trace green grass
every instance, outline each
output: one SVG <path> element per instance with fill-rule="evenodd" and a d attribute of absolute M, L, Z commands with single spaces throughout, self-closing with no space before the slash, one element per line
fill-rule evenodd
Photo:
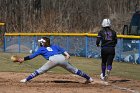
<path fill-rule="evenodd" d="M 21 64 L 17 63 L 12 63 L 10 59 L 11 55 L 16 55 L 11 53 L 0 53 L 1 56 L 0 57 L 1 60 L 0 61 L 1 65 L 0 63 L 0 71 L 3 72 L 32 72 L 40 67 L 46 62 L 48 61 L 44 59 L 44 58 L 40 56 L 33 59 L 29 61 L 27 61 Z M 119 62 L 114 62 L 113 65 L 113 69 L 111 73 L 112 76 L 122 77 L 125 78 L 137 80 L 140 80 L 140 65 L 127 63 Z M 101 60 L 99 59 L 90 58 L 78 57 L 71 57 L 69 61 L 72 65 L 78 68 L 91 75 L 99 75 L 101 71 L 100 67 L 101 69 L 100 63 L 101 65 Z M 51 69 L 52 73 L 70 73 L 67 71 L 62 68 L 58 67 Z M 15 54 L 17 55 L 24 57 L 25 56 L 29 54 L 17 54 Z"/>

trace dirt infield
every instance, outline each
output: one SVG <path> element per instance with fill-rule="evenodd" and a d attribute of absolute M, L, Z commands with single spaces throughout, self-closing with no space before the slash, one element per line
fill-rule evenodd
<path fill-rule="evenodd" d="M 84 84 L 85 80 L 82 78 L 81 77 L 70 74 L 59 74 L 49 73 L 41 75 L 32 80 L 31 82 L 27 83 L 20 83 L 19 81 L 29 75 L 31 73 L 24 73 L 6 72 L 0 72 L 0 93 L 140 93 L 140 81 L 136 81 L 127 79 L 123 79 L 114 77 L 111 77 L 109 81 L 109 85 L 104 84 L 103 82 L 96 78 L 94 80 L 96 81 L 92 84 Z"/>

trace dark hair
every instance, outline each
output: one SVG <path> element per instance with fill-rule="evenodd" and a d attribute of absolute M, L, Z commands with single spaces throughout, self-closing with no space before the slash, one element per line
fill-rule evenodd
<path fill-rule="evenodd" d="M 41 38 L 44 39 L 46 42 L 44 44 L 45 47 L 49 47 L 50 45 L 50 38 L 44 37 Z"/>

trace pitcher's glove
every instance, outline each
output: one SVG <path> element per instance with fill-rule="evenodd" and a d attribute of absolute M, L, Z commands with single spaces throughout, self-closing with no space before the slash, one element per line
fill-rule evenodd
<path fill-rule="evenodd" d="M 24 60 L 24 58 L 22 58 L 16 55 L 12 55 L 14 56 L 11 56 L 11 61 L 13 62 L 17 62 L 22 63 Z"/>

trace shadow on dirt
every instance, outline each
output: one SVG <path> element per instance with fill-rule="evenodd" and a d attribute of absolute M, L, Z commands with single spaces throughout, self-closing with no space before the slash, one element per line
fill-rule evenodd
<path fill-rule="evenodd" d="M 79 83 L 81 82 L 74 81 L 62 80 L 54 80 L 52 81 L 32 81 L 32 83 Z"/>
<path fill-rule="evenodd" d="M 132 80 L 128 80 L 124 79 L 122 80 L 110 80 L 112 84 L 113 83 L 117 83 L 122 82 L 120 83 L 124 82 L 128 82 Z"/>
<path fill-rule="evenodd" d="M 78 83 L 80 82 L 72 81 L 68 81 L 64 80 L 66 81 L 62 80 L 55 80 L 50 82 L 59 83 Z"/>

